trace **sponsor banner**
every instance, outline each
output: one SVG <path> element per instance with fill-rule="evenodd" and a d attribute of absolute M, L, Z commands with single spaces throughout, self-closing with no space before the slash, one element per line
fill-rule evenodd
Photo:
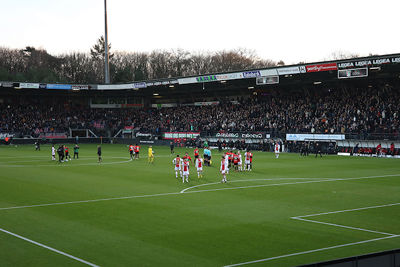
<path fill-rule="evenodd" d="M 166 139 L 194 139 L 199 136 L 200 136 L 200 132 L 166 132 L 163 134 L 163 138 Z"/>
<path fill-rule="evenodd" d="M 137 89 L 146 88 L 147 86 L 146 82 L 136 82 L 138 83 L 134 83 L 133 86 L 133 87 Z"/>
<path fill-rule="evenodd" d="M 353 156 L 362 157 L 369 157 L 370 159 L 371 155 L 372 157 L 376 157 L 376 154 L 362 154 L 354 153 Z M 350 156 L 352 155 L 348 152 L 338 152 L 337 155 L 340 156 Z M 400 155 L 394 155 L 396 156 L 388 155 L 383 155 L 383 157 L 388 158 L 400 158 Z"/>
<path fill-rule="evenodd" d="M 299 74 L 300 72 L 300 70 L 298 66 L 294 67 L 290 67 L 278 68 L 277 70 L 279 75 L 284 75 L 295 74 Z"/>
<path fill-rule="evenodd" d="M 258 70 L 254 70 L 256 71 L 248 71 L 241 73 L 243 74 L 243 78 L 252 78 L 259 77 L 261 76 L 261 72 Z"/>
<path fill-rule="evenodd" d="M 92 104 L 91 102 L 90 107 L 93 108 L 120 108 L 123 106 L 120 104 Z"/>
<path fill-rule="evenodd" d="M 71 86 L 72 90 L 88 90 L 89 88 L 89 86 L 87 85 L 73 85 Z"/>
<path fill-rule="evenodd" d="M 218 101 L 211 101 L 213 102 L 209 101 L 211 102 L 196 102 L 195 101 L 194 106 L 206 106 L 215 105 L 219 105 L 220 102 Z"/>
<path fill-rule="evenodd" d="M 98 85 L 97 88 L 99 90 L 119 90 L 130 89 L 134 89 L 134 84 L 116 84 L 112 85 Z"/>
<path fill-rule="evenodd" d="M 357 69 L 348 69 L 338 70 L 338 79 L 355 78 L 360 77 L 364 77 L 368 76 L 368 68 L 359 68 Z"/>
<path fill-rule="evenodd" d="M 400 63 L 400 57 L 384 57 L 386 58 L 381 58 L 365 60 L 353 61 L 338 63 L 338 68 L 341 69 L 355 68 L 359 67 L 374 66 L 378 66 L 386 64 L 396 64 Z"/>
<path fill-rule="evenodd" d="M 227 80 L 241 79 L 243 78 L 243 74 L 241 73 L 231 73 L 227 74 L 222 74 L 216 75 L 216 77 L 218 81 Z"/>
<path fill-rule="evenodd" d="M 217 76 L 215 75 L 207 75 L 209 76 L 204 76 L 196 77 L 196 81 L 199 82 L 210 82 L 217 81 Z"/>
<path fill-rule="evenodd" d="M 152 134 L 150 133 L 145 133 L 137 132 L 136 135 L 136 137 L 144 137 L 151 138 L 152 136 Z"/>
<path fill-rule="evenodd" d="M 135 108 L 142 107 L 145 105 L 141 103 L 136 103 L 138 104 L 120 104 L 121 106 L 121 108 Z"/>
<path fill-rule="evenodd" d="M 315 140 L 345 140 L 345 135 L 341 134 L 286 134 L 286 140 L 291 141 L 296 141 Z"/>
<path fill-rule="evenodd" d="M 11 138 L 15 137 L 14 136 L 14 134 L 6 133 L 0 133 L 0 139 Z"/>
<path fill-rule="evenodd" d="M 279 76 L 269 76 L 267 77 L 260 77 L 256 78 L 256 83 L 257 85 L 274 84 L 278 84 L 279 82 Z"/>
<path fill-rule="evenodd" d="M 148 144 L 153 144 L 156 142 L 152 141 L 144 140 L 140 140 L 139 143 Z"/>
<path fill-rule="evenodd" d="M 182 78 L 178 79 L 178 83 L 181 84 L 186 84 L 197 83 L 197 81 L 195 77 L 191 77 L 189 78 Z"/>
<path fill-rule="evenodd" d="M 216 136 L 213 137 L 220 139 L 233 139 L 231 138 L 238 139 L 266 139 L 270 138 L 270 134 L 262 133 L 263 132 L 249 133 L 242 132 L 228 133 L 221 132 L 214 135 Z"/>
<path fill-rule="evenodd" d="M 177 104 L 175 103 L 166 103 L 162 104 L 154 104 L 150 105 L 153 107 L 151 108 L 157 108 L 172 107 L 177 107 Z"/>
<path fill-rule="evenodd" d="M 39 89 L 39 83 L 20 83 L 19 87 L 21 88 L 32 89 Z"/>
<path fill-rule="evenodd" d="M 95 104 L 91 103 L 90 106 L 92 108 L 139 108 L 144 106 L 144 104 Z"/>
<path fill-rule="evenodd" d="M 335 63 L 328 63 L 324 64 L 308 65 L 306 67 L 306 71 L 309 72 L 315 72 L 328 71 L 337 70 L 337 64 Z"/>
<path fill-rule="evenodd" d="M 13 87 L 13 83 L 11 82 L 3 82 L 1 83 L 2 87 L 6 87 L 9 88 Z"/>
<path fill-rule="evenodd" d="M 261 76 L 273 76 L 278 75 L 278 73 L 277 69 L 267 69 L 265 70 L 260 70 Z"/>
<path fill-rule="evenodd" d="M 67 135 L 64 133 L 43 133 L 45 134 L 40 134 L 39 138 L 54 139 L 63 139 L 67 138 Z"/>
<path fill-rule="evenodd" d="M 39 84 L 39 88 L 42 89 L 46 89 L 47 88 L 47 84 Z"/>
<path fill-rule="evenodd" d="M 63 84 L 47 84 L 47 89 L 54 89 L 69 90 L 72 88 L 71 85 Z"/>

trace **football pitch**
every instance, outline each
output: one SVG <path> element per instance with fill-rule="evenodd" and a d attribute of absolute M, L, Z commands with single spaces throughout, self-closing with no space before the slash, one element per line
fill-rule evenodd
<path fill-rule="evenodd" d="M 253 171 L 236 173 L 231 169 L 227 184 L 222 184 L 219 172 L 221 153 L 213 149 L 213 166 L 204 168 L 204 176 L 199 180 L 192 164 L 189 183 L 183 184 L 181 179 L 176 179 L 172 161 L 177 152 L 182 156 L 186 150 L 193 158 L 193 149 L 177 148 L 172 156 L 168 147 L 155 147 L 155 160 L 153 164 L 147 163 L 147 147 L 142 147 L 139 160 L 130 161 L 127 145 L 102 145 L 103 163 L 97 163 L 96 145 L 81 144 L 80 159 L 62 163 L 51 161 L 51 149 L 48 145 L 35 152 L 34 145 L 14 146 L 0 146 L 0 266 L 233 266 L 292 266 L 400 248 L 400 159 L 327 156 L 315 158 L 283 153 L 278 160 L 272 153 L 254 152 Z"/>

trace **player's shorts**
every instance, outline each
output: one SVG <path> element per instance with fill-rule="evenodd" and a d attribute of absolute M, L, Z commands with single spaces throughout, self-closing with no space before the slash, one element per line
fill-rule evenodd
<path fill-rule="evenodd" d="M 138 151 L 136 152 L 135 153 L 135 154 L 139 154 L 139 151 Z"/>
<path fill-rule="evenodd" d="M 197 171 L 199 172 L 203 171 L 203 167 L 197 167 Z"/>
<path fill-rule="evenodd" d="M 129 151 L 131 155 L 132 153 L 133 155 L 133 151 Z"/>
<path fill-rule="evenodd" d="M 183 176 L 188 176 L 189 175 L 189 171 L 183 171 Z"/>
<path fill-rule="evenodd" d="M 181 169 L 180 165 L 179 167 L 177 167 L 175 165 L 175 171 L 180 171 Z"/>
<path fill-rule="evenodd" d="M 275 154 L 279 154 L 280 152 L 279 151 L 275 151 Z"/>
<path fill-rule="evenodd" d="M 245 160 L 245 164 L 248 165 L 250 164 L 250 161 L 249 160 Z"/>
<path fill-rule="evenodd" d="M 197 159 L 199 156 L 200 155 L 195 155 L 195 159 Z"/>
<path fill-rule="evenodd" d="M 242 166 L 242 161 L 239 161 L 238 164 L 240 166 Z"/>
<path fill-rule="evenodd" d="M 226 174 L 226 170 L 224 170 L 220 172 L 222 173 L 220 174 L 225 175 Z"/>

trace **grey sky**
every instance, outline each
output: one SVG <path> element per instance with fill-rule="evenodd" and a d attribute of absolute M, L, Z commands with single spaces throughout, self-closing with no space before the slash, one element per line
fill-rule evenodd
<path fill-rule="evenodd" d="M 125 51 L 150 51 L 156 49 L 182 48 L 191 51 L 212 51 L 226 49 L 245 48 L 255 50 L 260 57 L 276 60 L 283 60 L 287 63 L 296 63 L 300 61 L 317 61 L 327 59 L 332 52 L 339 51 L 357 53 L 361 55 L 395 53 L 399 52 L 400 37 L 398 33 L 398 12 L 400 8 L 400 0 L 383 0 L 379 1 L 365 0 L 338 0 L 334 1 L 318 0 L 287 0 L 283 1 L 255 0 L 250 1 L 228 0 L 205 0 L 199 1 L 167 0 L 149 0 L 145 1 L 123 0 L 108 0 L 109 30 L 109 38 L 114 50 Z M 15 48 L 22 48 L 28 45 L 45 48 L 53 54 L 75 51 L 88 52 L 98 37 L 104 33 L 103 0 L 0 0 L 1 11 L 0 22 L 0 46 Z"/>

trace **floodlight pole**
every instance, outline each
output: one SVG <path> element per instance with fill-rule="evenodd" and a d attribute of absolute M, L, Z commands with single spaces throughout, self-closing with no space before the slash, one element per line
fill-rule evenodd
<path fill-rule="evenodd" d="M 110 83 L 109 66 L 109 60 L 108 41 L 108 35 L 107 16 L 107 0 L 104 0 L 104 6 L 105 24 L 105 45 L 104 43 L 105 49 L 105 84 L 109 84 Z"/>

